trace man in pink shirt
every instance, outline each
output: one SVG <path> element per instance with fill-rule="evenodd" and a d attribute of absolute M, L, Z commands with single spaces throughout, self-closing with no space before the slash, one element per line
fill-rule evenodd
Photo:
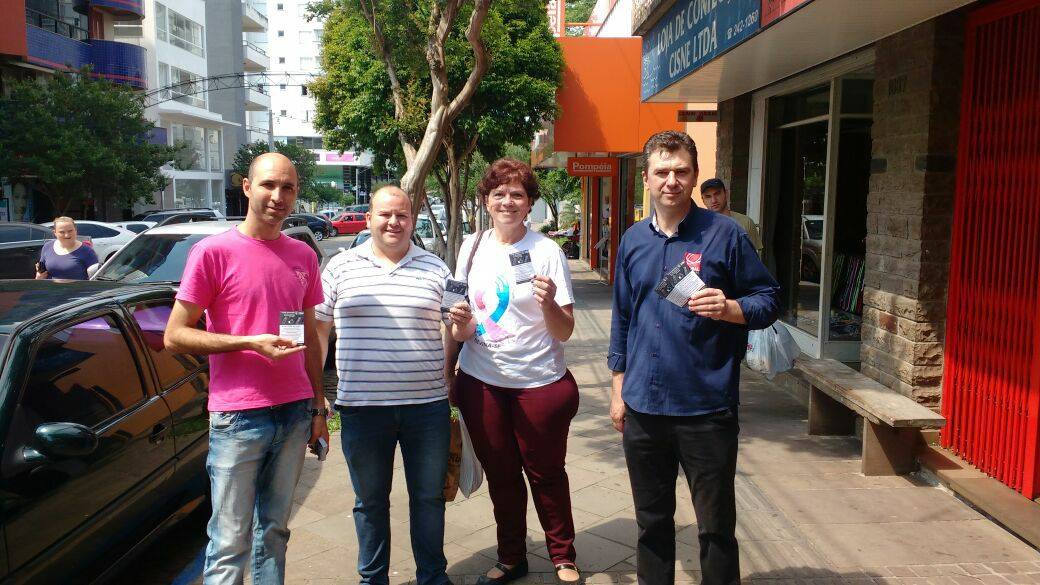
<path fill-rule="evenodd" d="M 281 223 L 292 210 L 299 190 L 297 172 L 289 159 L 272 152 L 256 157 L 242 186 L 249 203 L 246 219 L 236 228 L 200 241 L 192 248 L 165 335 L 166 348 L 174 352 L 210 354 L 210 420 L 208 468 L 211 484 L 213 512 L 209 522 L 204 584 L 241 584 L 252 551 L 252 582 L 275 585 L 284 581 L 285 555 L 293 494 L 302 468 L 305 446 L 321 439 L 328 443 L 327 413 L 322 392 L 322 351 L 316 332 L 314 307 L 324 302 L 317 258 L 307 245 L 281 234 Z M 293 328 L 280 326 L 303 323 L 303 344 L 289 336 Z M 195 328 L 205 310 L 206 331 Z"/>

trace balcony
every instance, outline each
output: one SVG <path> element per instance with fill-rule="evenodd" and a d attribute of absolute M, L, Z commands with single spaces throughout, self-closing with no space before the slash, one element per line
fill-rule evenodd
<path fill-rule="evenodd" d="M 97 39 L 89 40 L 91 52 L 92 72 L 93 76 L 128 85 L 135 89 L 143 89 L 147 87 L 145 75 L 146 49 L 136 44 Z"/>
<path fill-rule="evenodd" d="M 260 72 L 268 70 L 270 65 L 270 60 L 265 51 L 260 48 L 256 45 L 248 41 L 243 41 L 243 49 L 244 71 L 249 72 Z"/>
<path fill-rule="evenodd" d="M 242 0 L 242 28 L 243 32 L 265 32 L 268 28 L 268 18 L 256 9 L 249 0 Z"/>
<path fill-rule="evenodd" d="M 145 13 L 143 0 L 76 0 L 74 4 L 74 10 L 82 14 L 89 14 L 90 8 L 96 8 L 113 16 L 115 20 L 139 20 L 145 17 Z"/>
<path fill-rule="evenodd" d="M 260 141 L 265 143 L 268 139 L 268 129 L 254 126 L 247 126 L 247 143 L 254 143 Z"/>
<path fill-rule="evenodd" d="M 250 111 L 265 111 L 270 109 L 271 102 L 271 98 L 264 90 L 263 86 L 257 85 L 251 85 L 246 88 L 245 103 L 245 110 Z"/>

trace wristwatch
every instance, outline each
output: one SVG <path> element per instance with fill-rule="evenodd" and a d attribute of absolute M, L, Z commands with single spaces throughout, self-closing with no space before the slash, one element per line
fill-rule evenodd
<path fill-rule="evenodd" d="M 314 408 L 310 409 L 310 413 L 312 417 L 321 416 L 328 418 L 329 410 L 326 406 L 322 408 Z"/>

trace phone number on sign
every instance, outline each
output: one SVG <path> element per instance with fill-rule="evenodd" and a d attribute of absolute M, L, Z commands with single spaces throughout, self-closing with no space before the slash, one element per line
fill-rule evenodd
<path fill-rule="evenodd" d="M 739 35 L 747 29 L 754 26 L 759 20 L 759 11 L 757 10 L 749 14 L 741 21 L 739 21 L 727 29 L 727 39 L 733 38 L 735 35 Z"/>

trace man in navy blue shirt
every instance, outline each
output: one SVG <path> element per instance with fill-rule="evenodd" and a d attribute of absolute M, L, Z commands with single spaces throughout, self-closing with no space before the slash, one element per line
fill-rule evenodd
<path fill-rule="evenodd" d="M 639 584 L 656 585 L 674 582 L 675 548 L 675 486 L 679 465 L 687 477 L 698 522 L 702 583 L 713 585 L 740 582 L 734 487 L 739 426 L 737 420 L 739 370 L 746 348 L 748 330 L 768 327 L 778 317 L 778 284 L 763 265 L 746 233 L 731 218 L 694 206 L 692 196 L 698 177 L 696 145 L 687 134 L 667 130 L 650 137 L 644 148 L 643 184 L 653 203 L 653 215 L 626 230 L 617 253 L 609 366 L 613 373 L 610 413 L 615 428 L 622 433 L 638 524 L 637 571 Z M 681 299 L 670 301 L 655 290 L 667 274 L 681 264 L 700 277 L 705 286 L 685 302 Z"/>

